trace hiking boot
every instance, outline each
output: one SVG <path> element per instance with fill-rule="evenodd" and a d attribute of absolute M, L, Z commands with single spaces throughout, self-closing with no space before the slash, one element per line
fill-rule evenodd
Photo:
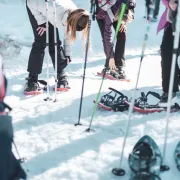
<path fill-rule="evenodd" d="M 157 22 L 158 21 L 158 17 L 156 16 L 154 16 L 151 21 L 152 22 Z"/>
<path fill-rule="evenodd" d="M 60 91 L 70 89 L 68 81 L 68 79 L 67 74 L 66 76 L 64 72 L 58 74 L 57 90 L 58 91 Z"/>
<path fill-rule="evenodd" d="M 168 105 L 168 93 L 163 93 L 160 100 L 158 104 L 160 107 L 167 107 Z M 176 93 L 175 91 L 172 95 L 171 104 L 172 105 L 175 103 L 176 99 Z"/>
<path fill-rule="evenodd" d="M 122 66 L 117 66 L 116 68 L 118 69 L 114 70 L 111 70 L 110 73 L 114 78 L 119 79 L 126 79 L 125 71 L 124 71 Z"/>
<path fill-rule="evenodd" d="M 31 73 L 27 79 L 28 80 L 25 86 L 24 90 L 24 94 L 27 95 L 34 95 L 43 93 L 43 91 L 40 87 L 37 81 L 38 81 L 38 75 L 32 74 Z"/>
<path fill-rule="evenodd" d="M 110 74 L 110 69 L 109 68 L 105 68 L 101 71 L 102 75 L 106 69 L 106 74 Z"/>

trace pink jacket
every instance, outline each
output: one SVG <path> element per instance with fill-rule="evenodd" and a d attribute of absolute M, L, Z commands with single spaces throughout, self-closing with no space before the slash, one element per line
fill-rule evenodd
<path fill-rule="evenodd" d="M 168 1 L 169 0 L 162 0 L 164 5 L 165 5 L 166 9 L 165 11 L 162 15 L 158 25 L 157 32 L 158 34 L 160 30 L 161 31 L 163 29 L 165 28 L 163 27 L 166 27 L 168 23 L 167 18 L 167 13 L 169 8 Z"/>

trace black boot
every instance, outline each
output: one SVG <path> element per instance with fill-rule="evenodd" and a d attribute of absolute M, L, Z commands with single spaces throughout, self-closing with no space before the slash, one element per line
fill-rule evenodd
<path fill-rule="evenodd" d="M 124 71 L 122 66 L 117 66 L 116 68 L 118 69 L 114 70 L 111 70 L 110 73 L 114 78 L 119 79 L 126 79 L 125 71 Z"/>
<path fill-rule="evenodd" d="M 67 76 L 64 72 L 64 70 L 62 73 L 58 73 L 57 79 L 58 77 L 57 87 L 57 91 L 60 91 L 66 89 L 70 89 L 68 81 L 68 77 Z"/>
<path fill-rule="evenodd" d="M 163 93 L 160 100 L 158 104 L 160 107 L 167 107 L 168 105 L 168 93 Z M 176 101 L 176 95 L 175 91 L 172 95 L 171 104 L 172 106 Z"/>
<path fill-rule="evenodd" d="M 38 75 L 36 74 L 32 74 L 30 73 L 28 78 L 26 79 L 28 80 L 25 86 L 24 93 L 26 95 L 31 95 L 40 94 L 44 91 L 39 87 L 38 80 Z"/>

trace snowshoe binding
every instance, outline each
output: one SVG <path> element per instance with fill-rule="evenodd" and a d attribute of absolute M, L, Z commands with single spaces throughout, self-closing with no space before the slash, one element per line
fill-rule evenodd
<path fill-rule="evenodd" d="M 24 94 L 27 95 L 35 95 L 42 94 L 43 92 L 42 88 L 39 86 L 38 81 L 38 75 L 32 74 L 30 73 L 28 78 L 26 78 L 27 82 L 24 89 Z"/>
<path fill-rule="evenodd" d="M 63 74 L 58 74 L 57 90 L 58 91 L 69 91 L 70 87 L 69 86 L 68 79 L 67 74 L 66 76 L 63 72 Z"/>
<path fill-rule="evenodd" d="M 129 106 L 123 101 L 128 100 L 127 96 L 124 95 L 120 92 L 112 88 L 109 88 L 111 91 L 107 94 L 103 96 L 102 97 L 98 104 L 98 106 L 106 110 L 111 111 L 121 111 L 119 112 L 127 111 Z"/>
<path fill-rule="evenodd" d="M 125 75 L 125 72 L 121 69 L 118 67 L 117 70 L 111 71 L 109 69 L 105 68 L 100 72 L 97 72 L 98 77 L 99 76 L 102 76 L 102 78 L 105 72 L 105 79 L 114 80 L 129 82 L 130 82 L 130 78 L 129 80 Z"/>
<path fill-rule="evenodd" d="M 133 106 L 134 111 L 141 113 L 147 114 L 150 113 L 166 111 L 167 109 L 166 107 L 162 107 L 157 103 L 158 104 L 154 104 L 152 105 L 148 104 L 148 96 L 151 95 L 158 99 L 159 101 L 161 98 L 161 97 L 158 93 L 150 91 L 146 94 L 146 96 L 144 92 L 141 93 L 141 97 L 140 97 L 135 100 L 134 108 Z M 176 112 L 180 110 L 180 106 L 176 103 L 175 104 L 171 106 L 171 112 Z M 131 103 L 127 101 L 124 102 L 130 106 Z"/>

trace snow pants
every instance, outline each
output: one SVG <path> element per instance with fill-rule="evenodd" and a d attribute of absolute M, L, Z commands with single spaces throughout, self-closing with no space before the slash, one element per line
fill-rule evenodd
<path fill-rule="evenodd" d="M 114 56 L 115 61 L 115 65 L 118 66 L 124 66 L 125 64 L 125 52 L 126 38 L 126 34 L 125 32 L 121 32 L 119 31 L 117 36 L 117 40 L 115 48 L 115 58 Z M 101 33 L 102 39 L 104 35 L 105 26 L 104 28 L 105 24 L 103 19 L 97 19 L 98 25 Z M 113 25 L 113 26 L 115 30 L 117 26 L 117 22 L 114 22 Z M 106 63 L 105 66 L 108 66 Z"/>
<path fill-rule="evenodd" d="M 173 54 L 173 46 L 174 38 L 171 24 L 170 24 L 165 28 L 163 37 L 161 47 L 161 57 L 162 59 L 161 63 L 162 69 L 162 82 L 163 92 L 165 92 L 167 93 L 169 89 L 169 84 L 171 71 L 171 67 Z M 179 90 L 178 84 L 179 80 L 178 74 L 179 76 L 179 69 L 177 61 L 176 64 L 174 80 L 173 91 L 174 92 L 180 91 Z"/>
<path fill-rule="evenodd" d="M 157 17 L 159 13 L 160 5 L 160 0 L 154 0 L 154 2 L 153 2 L 155 5 L 154 14 L 153 12 L 153 17 Z M 148 6 L 148 5 L 150 2 L 150 0 L 146 0 L 147 16 L 147 18 L 150 10 Z"/>
<path fill-rule="evenodd" d="M 29 18 L 30 22 L 31 23 L 34 35 L 34 43 L 33 43 L 29 58 L 28 67 L 27 71 L 31 73 L 32 74 L 40 74 L 42 71 L 43 62 L 45 53 L 46 43 L 46 32 L 41 36 L 39 35 L 37 30 L 38 26 L 37 22 L 35 18 L 31 12 L 27 5 L 26 5 Z M 67 60 L 64 53 L 59 37 L 58 29 L 56 29 L 57 35 L 57 70 L 58 72 L 56 73 L 61 73 L 63 69 L 67 66 Z M 50 22 L 49 25 L 49 54 L 51 58 L 54 67 L 55 69 L 55 53 L 54 34 L 54 27 Z M 46 27 L 46 24 L 42 24 L 41 27 Z"/>

